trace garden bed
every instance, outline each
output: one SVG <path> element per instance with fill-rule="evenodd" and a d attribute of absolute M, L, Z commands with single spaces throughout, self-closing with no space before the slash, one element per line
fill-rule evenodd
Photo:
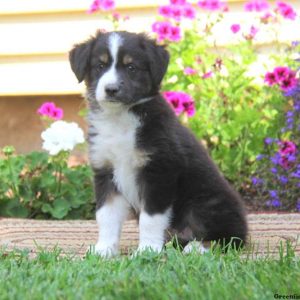
<path fill-rule="evenodd" d="M 95 221 L 86 221 L 82 220 L 70 221 L 52 221 L 25 219 L 18 219 L 0 218 L 0 247 L 3 246 L 9 251 L 16 249 L 28 249 L 33 256 L 42 249 L 51 250 L 57 246 L 62 249 L 63 253 L 72 253 L 77 256 L 83 257 L 90 246 L 96 243 L 98 229 Z M 278 254 L 280 246 L 285 245 L 288 240 L 294 249 L 296 255 L 300 256 L 300 214 L 270 213 L 262 213 L 258 214 L 249 214 L 248 217 L 250 233 L 249 238 L 251 251 L 257 256 Z M 138 229 L 136 221 L 130 220 L 124 224 L 121 239 L 121 249 L 123 253 L 127 253 L 129 249 L 136 247 L 138 242 Z"/>

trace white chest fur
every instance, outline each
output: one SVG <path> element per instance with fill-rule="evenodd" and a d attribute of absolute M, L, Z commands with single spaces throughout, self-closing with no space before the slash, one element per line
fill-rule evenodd
<path fill-rule="evenodd" d="M 120 111 L 90 113 L 89 117 L 91 138 L 90 139 L 90 160 L 93 167 L 96 168 L 110 167 L 113 169 L 114 183 L 118 189 L 132 206 L 138 211 L 140 208 L 140 201 L 138 198 L 138 190 L 136 180 L 138 169 L 144 165 L 147 160 L 147 156 L 145 152 L 141 151 L 136 148 L 136 132 L 140 125 L 139 119 L 133 114 L 125 110 L 118 110 Z"/>

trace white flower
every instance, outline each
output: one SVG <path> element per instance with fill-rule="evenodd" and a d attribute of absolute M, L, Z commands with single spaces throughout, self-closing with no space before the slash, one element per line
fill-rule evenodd
<path fill-rule="evenodd" d="M 72 122 L 70 123 L 63 121 L 59 120 L 51 124 L 49 128 L 42 132 L 41 136 L 44 141 L 42 148 L 48 151 L 50 155 L 55 155 L 62 151 L 69 151 L 73 150 L 76 145 L 84 142 L 84 135 L 83 130 L 79 127 L 77 123 Z"/>

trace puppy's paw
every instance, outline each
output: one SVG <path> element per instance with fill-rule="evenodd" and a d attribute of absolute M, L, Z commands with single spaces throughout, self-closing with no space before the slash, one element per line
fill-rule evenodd
<path fill-rule="evenodd" d="M 118 247 L 114 245 L 104 245 L 98 242 L 95 246 L 93 252 L 93 254 L 95 254 L 105 258 L 110 258 L 117 255 L 118 253 Z"/>
<path fill-rule="evenodd" d="M 197 241 L 191 241 L 184 247 L 183 252 L 184 254 L 188 254 L 194 251 L 200 254 L 208 253 L 209 249 L 205 248 L 201 242 Z"/>

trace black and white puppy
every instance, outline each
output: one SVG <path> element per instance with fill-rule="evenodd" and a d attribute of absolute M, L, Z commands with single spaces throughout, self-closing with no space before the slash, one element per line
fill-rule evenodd
<path fill-rule="evenodd" d="M 80 83 L 83 79 L 87 87 L 86 97 L 89 104 L 89 150 L 90 162 L 94 171 L 94 181 L 97 206 L 96 217 L 99 228 L 99 240 L 95 248 L 96 252 L 101 255 L 115 255 L 118 251 L 121 227 L 129 212 L 133 208 L 139 217 L 139 250 L 150 248 L 158 252 L 163 248 L 167 231 L 177 235 L 178 239 L 184 247 L 191 240 L 218 240 L 227 243 L 233 238 L 238 246 L 246 240 L 247 227 L 243 205 L 237 193 L 230 187 L 208 155 L 206 151 L 189 130 L 180 124 L 172 109 L 159 93 L 160 84 L 167 69 L 170 56 L 165 49 L 144 35 L 126 32 L 116 32 L 106 33 L 98 32 L 96 36 L 83 43 L 75 45 L 69 56 L 72 69 Z"/>

